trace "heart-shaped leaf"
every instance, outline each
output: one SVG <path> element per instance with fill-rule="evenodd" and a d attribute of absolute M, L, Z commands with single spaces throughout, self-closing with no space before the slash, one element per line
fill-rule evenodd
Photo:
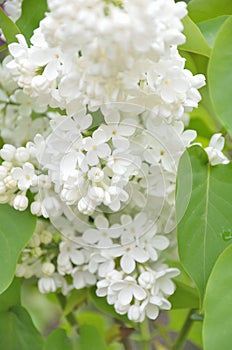
<path fill-rule="evenodd" d="M 231 232 L 232 224 L 232 164 L 212 166 L 209 163 L 206 152 L 199 146 L 193 146 L 186 151 L 181 158 L 178 169 L 176 202 L 178 226 L 178 244 L 180 260 L 186 270 L 195 282 L 199 290 L 202 302 L 207 281 L 214 264 L 220 254 L 231 242 L 227 233 Z"/>
<path fill-rule="evenodd" d="M 15 271 L 17 261 L 20 253 L 27 243 L 31 237 L 34 231 L 35 227 L 36 221 L 35 217 L 31 215 L 29 211 L 21 212 L 17 211 L 8 205 L 2 204 L 0 206 L 0 263 L 2 267 L 0 275 L 0 293 L 2 293 L 10 284 L 13 278 Z"/>

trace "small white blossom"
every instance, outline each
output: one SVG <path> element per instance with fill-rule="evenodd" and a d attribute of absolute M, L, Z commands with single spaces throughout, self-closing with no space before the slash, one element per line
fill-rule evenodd
<path fill-rule="evenodd" d="M 95 130 L 92 136 L 93 137 L 88 137 L 83 140 L 84 149 L 87 151 L 86 158 L 89 165 L 94 166 L 98 164 L 99 162 L 99 158 L 103 158 L 103 159 L 109 156 L 111 152 L 110 148 L 107 143 L 104 142 L 107 140 L 106 136 L 104 132 L 100 130 Z"/>
<path fill-rule="evenodd" d="M 39 291 L 43 294 L 53 292 L 55 292 L 57 288 L 54 280 L 53 277 L 47 276 L 48 277 L 43 277 L 39 279 L 38 284 Z"/>
<path fill-rule="evenodd" d="M 28 198 L 24 195 L 17 195 L 14 200 L 13 202 L 13 206 L 16 210 L 23 211 L 28 207 Z"/>
<path fill-rule="evenodd" d="M 17 180 L 18 188 L 23 191 L 28 189 L 32 186 L 35 186 L 37 181 L 37 176 L 36 176 L 34 167 L 31 163 L 27 162 L 22 166 L 24 167 L 21 168 L 17 167 L 12 169 L 11 174 L 13 179 Z"/>
<path fill-rule="evenodd" d="M 209 146 L 205 148 L 206 153 L 207 152 L 209 159 L 210 162 L 213 166 L 219 164 L 228 164 L 229 162 L 228 158 L 222 153 L 223 147 L 224 149 L 224 144 L 225 140 L 224 139 L 220 133 L 217 133 L 212 136 L 210 140 Z"/>
<path fill-rule="evenodd" d="M 131 303 L 133 297 L 138 300 L 140 301 L 146 298 L 146 293 L 144 289 L 137 284 L 136 280 L 132 277 L 129 276 L 124 279 L 125 280 L 113 282 L 110 287 L 111 290 L 115 293 L 117 293 L 117 297 L 120 304 L 123 305 L 127 305 Z"/>
<path fill-rule="evenodd" d="M 16 149 L 13 145 L 7 144 L 6 143 L 0 151 L 0 154 L 1 158 L 7 161 L 12 161 L 14 159 L 15 155 Z"/>

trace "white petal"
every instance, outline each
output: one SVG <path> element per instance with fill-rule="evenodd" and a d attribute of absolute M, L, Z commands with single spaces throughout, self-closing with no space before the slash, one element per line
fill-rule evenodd
<path fill-rule="evenodd" d="M 134 285 L 133 287 L 133 291 L 134 297 L 138 300 L 142 300 L 146 298 L 146 294 L 145 290 L 141 287 L 137 285 Z"/>
<path fill-rule="evenodd" d="M 182 79 L 178 78 L 180 79 L 174 79 L 173 81 L 174 85 L 174 89 L 178 92 L 180 93 L 184 93 L 188 90 L 189 86 L 189 83 L 187 79 L 181 78 Z"/>
<path fill-rule="evenodd" d="M 106 140 L 106 136 L 103 130 L 99 129 L 98 129 L 94 131 L 92 137 L 94 141 L 95 144 L 98 145 L 99 145 L 105 142 Z"/>
<path fill-rule="evenodd" d="M 132 219 L 131 216 L 127 215 L 122 215 L 120 220 L 121 220 L 122 225 L 126 225 L 124 226 L 131 224 L 132 223 Z"/>
<path fill-rule="evenodd" d="M 146 262 L 149 258 L 148 254 L 142 249 L 138 247 L 135 247 L 131 252 L 132 257 L 137 261 L 141 263 L 142 263 Z"/>
<path fill-rule="evenodd" d="M 73 284 L 76 289 L 83 289 L 81 288 L 85 287 L 85 282 L 83 276 L 84 275 L 80 272 L 81 273 L 76 272 L 75 275 L 74 277 L 73 275 Z"/>
<path fill-rule="evenodd" d="M 124 272 L 128 274 L 129 274 L 134 271 L 136 265 L 134 260 L 129 254 L 125 254 L 124 257 L 123 255 L 120 261 L 120 265 Z"/>
<path fill-rule="evenodd" d="M 23 170 L 21 168 L 17 167 L 15 168 L 13 168 L 13 170 L 11 172 L 12 177 L 16 180 L 20 180 L 24 175 Z"/>
<path fill-rule="evenodd" d="M 98 159 L 97 153 L 94 151 L 89 151 L 87 154 L 87 158 L 89 165 L 93 166 L 98 164 L 99 160 Z"/>
<path fill-rule="evenodd" d="M 212 136 L 210 140 L 209 147 L 211 147 L 215 148 L 220 151 L 224 148 L 224 137 L 222 137 L 221 133 L 217 133 Z"/>
<path fill-rule="evenodd" d="M 49 62 L 47 66 L 45 68 L 43 74 L 49 81 L 55 80 L 57 78 L 58 74 L 58 66 L 56 61 L 52 61 L 50 62 Z"/>
<path fill-rule="evenodd" d="M 121 205 L 120 206 L 120 201 L 117 199 L 113 201 L 108 205 L 110 209 L 114 211 L 115 212 L 119 210 Z"/>
<path fill-rule="evenodd" d="M 80 265 L 84 263 L 84 257 L 83 253 L 77 250 L 76 250 L 72 252 L 71 252 L 70 256 L 73 263 L 77 265 Z"/>
<path fill-rule="evenodd" d="M 109 112 L 105 113 L 104 118 L 106 123 L 110 125 L 110 124 L 115 123 L 119 123 L 120 119 L 120 113 L 116 110 L 112 110 L 114 111 L 107 111 Z"/>
<path fill-rule="evenodd" d="M 159 313 L 159 308 L 157 306 L 150 304 L 148 304 L 146 308 L 146 313 L 147 317 L 153 320 L 154 320 L 158 317 Z"/>
<path fill-rule="evenodd" d="M 100 232 L 98 230 L 92 229 L 88 229 L 88 230 L 84 232 L 83 237 L 84 240 L 88 243 L 93 244 L 95 243 L 99 240 L 100 236 Z"/>
<path fill-rule="evenodd" d="M 98 215 L 95 219 L 94 222 L 97 228 L 100 229 L 105 229 L 109 227 L 109 223 L 107 219 L 102 215 Z"/>
<path fill-rule="evenodd" d="M 99 157 L 104 158 L 110 155 L 111 154 L 111 150 L 108 144 L 104 143 L 103 143 L 99 145 L 98 145 L 97 149 L 97 153 Z"/>
<path fill-rule="evenodd" d="M 175 286 L 173 282 L 170 280 L 166 278 L 164 278 L 161 283 L 160 287 L 163 292 L 169 295 L 173 294 L 175 290 Z"/>
<path fill-rule="evenodd" d="M 122 137 L 117 137 L 119 138 L 113 138 L 113 143 L 114 147 L 115 147 L 122 151 L 123 150 L 125 150 L 129 148 L 130 144 L 129 140 L 126 139 Z"/>
<path fill-rule="evenodd" d="M 174 90 L 172 85 L 168 86 L 166 86 L 166 87 L 162 89 L 161 93 L 161 97 L 165 102 L 169 103 L 173 103 L 175 100 L 175 90 Z"/>
<path fill-rule="evenodd" d="M 98 272 L 100 277 L 105 277 L 108 273 L 114 269 L 115 265 L 113 260 L 109 260 L 111 261 L 107 261 L 103 263 L 99 266 L 99 270 Z"/>
<path fill-rule="evenodd" d="M 133 296 L 131 289 L 132 288 L 125 288 L 127 287 L 123 288 L 120 292 L 118 296 L 119 301 L 122 305 L 126 305 L 130 304 L 131 301 Z"/>
<path fill-rule="evenodd" d="M 160 250 L 164 250 L 165 249 L 169 246 L 169 242 L 168 238 L 165 237 L 160 235 L 156 235 L 158 236 L 155 236 L 152 242 L 152 245 L 156 248 Z"/>

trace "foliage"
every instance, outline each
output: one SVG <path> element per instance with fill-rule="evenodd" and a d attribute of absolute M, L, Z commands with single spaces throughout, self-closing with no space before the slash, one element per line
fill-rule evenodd
<path fill-rule="evenodd" d="M 31 237 L 34 231 L 35 227 L 36 219 L 27 211 L 23 213 L 18 212 L 8 205 L 0 205 L 0 220 L 1 224 L 0 231 L 1 242 L 0 249 L 0 256 L 1 262 L 4 267 L 1 274 L 0 287 L 0 291 L 3 292 L 9 285 L 13 278 L 16 266 L 17 261 L 20 253 L 27 243 Z"/>
<path fill-rule="evenodd" d="M 215 262 L 220 254 L 231 242 L 225 238 L 225 233 L 229 231 L 232 224 L 230 213 L 232 209 L 232 204 L 230 200 L 232 193 L 232 164 L 226 165 L 210 166 L 206 153 L 200 146 L 193 146 L 182 156 L 179 165 L 177 184 L 177 196 L 176 200 L 177 204 L 178 236 L 179 254 L 183 265 L 195 282 L 199 290 L 202 303 L 203 300 L 207 281 Z"/>

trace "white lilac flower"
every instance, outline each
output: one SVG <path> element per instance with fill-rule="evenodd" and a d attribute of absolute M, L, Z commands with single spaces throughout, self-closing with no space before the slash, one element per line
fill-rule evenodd
<path fill-rule="evenodd" d="M 31 187 L 36 185 L 37 181 L 37 176 L 36 176 L 34 167 L 31 163 L 27 162 L 22 166 L 24 167 L 21 168 L 17 167 L 12 169 L 11 172 L 11 174 L 14 180 L 17 180 L 18 188 L 23 191 L 28 189 Z"/>
<path fill-rule="evenodd" d="M 13 206 L 16 210 L 23 211 L 28 207 L 28 198 L 24 195 L 18 195 L 14 198 L 13 205 Z"/>
<path fill-rule="evenodd" d="M 165 257 L 163 251 L 176 244 L 174 236 L 165 234 L 175 228 L 175 191 L 177 167 L 180 157 L 197 135 L 193 130 L 186 130 L 188 115 L 201 99 L 198 89 L 205 83 L 203 75 L 194 75 L 184 67 L 185 62 L 178 52 L 177 46 L 184 42 L 182 18 L 186 15 L 186 5 L 169 0 L 123 1 L 123 6 L 119 6 L 113 1 L 93 0 L 60 2 L 56 0 L 48 0 L 48 10 L 31 38 L 29 47 L 23 35 L 16 36 L 18 41 L 9 45 L 10 56 L 0 66 L 0 135 L 5 144 L 0 151 L 2 162 L 0 166 L 0 203 L 8 203 L 18 210 L 24 210 L 28 205 L 27 190 L 33 198 L 30 207 L 32 214 L 49 219 L 41 220 L 32 239 L 22 253 L 16 274 L 28 278 L 34 275 L 39 279 L 38 288 L 43 293 L 55 292 L 59 287 L 65 296 L 70 290 L 97 285 L 96 295 L 106 298 L 119 314 L 126 314 L 131 321 L 142 322 L 146 316 L 155 320 L 161 309 L 167 310 L 171 307 L 167 298 L 176 290 L 172 278 L 177 275 L 178 271 L 160 263 Z M 227 163 L 227 158 L 221 153 L 224 143 L 222 136 L 214 135 L 206 151 L 212 164 Z M 47 107 L 60 109 L 60 113 L 47 111 Z M 42 118 L 33 118 L 34 113 Z"/>
<path fill-rule="evenodd" d="M 199 100 L 199 96 L 191 91 L 200 87 L 193 78 L 184 72 L 183 61 L 177 53 L 176 45 L 184 42 L 184 37 L 181 32 L 183 26 L 180 20 L 186 15 L 185 3 L 174 4 L 172 0 L 167 1 L 161 0 L 155 2 L 148 0 L 142 6 L 139 2 L 132 4 L 127 1 L 122 8 L 109 3 L 106 16 L 104 2 L 100 0 L 94 2 L 76 3 L 72 0 L 68 0 L 69 5 L 62 6 L 59 9 L 50 2 L 48 4 L 51 10 L 41 22 L 39 27 L 31 38 L 32 46 L 28 48 L 22 36 L 18 36 L 19 44 L 13 43 L 9 48 L 14 59 L 8 65 L 14 77 L 23 88 L 26 93 L 37 96 L 43 101 L 49 102 L 54 107 L 66 108 L 68 113 L 75 114 L 75 106 L 81 107 L 87 104 L 91 110 L 96 110 L 96 106 L 115 101 L 120 102 L 137 98 L 141 86 L 149 71 L 164 71 L 162 83 L 156 81 L 148 84 L 154 90 L 154 84 L 160 86 L 154 92 L 164 97 L 164 102 L 168 104 L 169 115 L 173 114 L 173 109 L 179 110 L 179 107 L 169 106 L 177 102 L 176 98 L 185 95 L 188 108 L 191 108 L 191 100 L 195 99 L 195 105 Z M 130 84 L 131 80 L 127 76 L 133 76 L 134 85 Z M 184 105 L 183 100 L 179 99 L 177 104 Z M 163 67 L 165 61 L 168 74 Z M 60 28 L 60 20 L 65 24 Z M 76 39 L 67 41 L 67 37 Z M 91 21 L 83 20 L 91 17 Z M 156 69 L 152 67 L 156 61 Z M 67 8 L 72 8 L 71 13 Z M 59 75 L 59 81 L 55 80 Z M 166 61 L 160 58 L 165 57 Z M 41 72 L 40 67 L 44 67 Z"/>
<path fill-rule="evenodd" d="M 103 158 L 103 159 L 107 158 L 110 154 L 111 152 L 110 148 L 107 143 L 104 143 L 108 140 L 104 132 L 105 131 L 97 130 L 93 132 L 92 137 L 88 137 L 83 140 L 83 146 L 86 151 L 87 151 L 86 158 L 89 165 L 94 166 L 98 164 L 99 162 L 99 158 Z"/>
<path fill-rule="evenodd" d="M 22 0 L 7 0 L 5 1 L 4 2 L 4 8 L 6 12 L 9 16 L 14 22 L 20 17 L 21 13 Z"/>
<path fill-rule="evenodd" d="M 138 300 L 140 301 L 145 299 L 146 297 L 146 293 L 144 289 L 137 284 L 136 280 L 132 277 L 129 276 L 124 279 L 120 281 L 113 282 L 110 286 L 110 288 L 116 295 L 117 293 L 117 299 L 120 304 L 124 306 L 130 304 L 133 298 L 133 297 Z"/>
<path fill-rule="evenodd" d="M 28 161 L 29 161 L 30 155 L 29 150 L 24 147 L 19 147 L 18 149 L 17 147 L 15 154 L 15 158 L 18 162 L 23 164 L 24 163 Z"/>
<path fill-rule="evenodd" d="M 96 282 L 96 276 L 88 271 L 86 267 L 84 268 L 75 268 L 72 273 L 73 280 L 73 284 L 76 289 L 82 289 L 82 288 L 94 285 Z"/>
<path fill-rule="evenodd" d="M 85 256 L 83 250 L 79 249 L 79 247 L 74 243 L 70 241 L 64 241 L 62 242 L 61 242 L 59 247 L 60 251 L 58 257 L 58 266 L 61 265 L 65 265 L 70 263 L 70 262 L 76 265 L 82 265 L 85 261 Z"/>
<path fill-rule="evenodd" d="M 169 239 L 166 237 L 162 235 L 156 234 L 156 227 L 154 226 L 146 233 L 139 239 L 139 245 L 148 253 L 149 257 L 152 261 L 157 261 L 159 256 L 159 252 L 165 250 L 169 245 Z"/>
<path fill-rule="evenodd" d="M 7 144 L 6 143 L 0 151 L 0 154 L 1 158 L 7 161 L 11 161 L 13 160 L 15 155 L 16 149 L 13 145 Z"/>
<path fill-rule="evenodd" d="M 106 274 L 105 279 L 102 279 L 97 282 L 97 286 L 96 295 L 100 297 L 107 296 L 108 292 L 108 287 L 114 282 L 120 281 L 123 279 L 123 275 L 121 271 L 113 270 Z"/>
<path fill-rule="evenodd" d="M 114 257 L 113 257 L 109 254 L 107 254 L 107 250 L 101 251 L 98 250 L 97 252 L 90 253 L 89 260 L 88 269 L 90 273 L 92 273 L 96 274 L 100 277 L 102 278 L 110 274 L 114 270 L 115 266 Z"/>
<path fill-rule="evenodd" d="M 223 137 L 220 133 L 217 133 L 212 136 L 209 143 L 209 146 L 205 148 L 206 153 L 208 154 L 209 160 L 212 165 L 223 164 L 228 164 L 229 162 L 228 158 L 222 153 L 222 149 L 223 151 L 225 141 Z"/>
<path fill-rule="evenodd" d="M 86 243 L 89 244 L 93 245 L 97 243 L 97 246 L 101 248 L 108 248 L 112 246 L 113 242 L 114 239 L 119 238 L 122 233 L 122 229 L 120 225 L 119 224 L 115 224 L 109 227 L 109 223 L 107 219 L 102 215 L 99 215 L 95 218 L 94 223 L 96 227 L 97 228 L 91 228 L 87 230 L 83 233 L 83 238 Z"/>
<path fill-rule="evenodd" d="M 135 242 L 132 240 L 130 236 L 124 236 L 122 235 L 121 241 L 121 245 L 118 245 L 120 246 L 114 248 L 110 248 L 111 254 L 115 255 L 115 257 L 121 257 L 120 260 L 120 266 L 123 272 L 127 273 L 128 274 L 132 273 L 135 269 L 136 267 L 136 263 L 144 263 L 148 261 L 149 260 L 149 256 L 147 252 Z"/>
<path fill-rule="evenodd" d="M 45 275 L 49 276 L 53 274 L 55 272 L 55 268 L 54 264 L 53 264 L 49 262 L 45 262 L 42 266 L 42 271 Z"/>
<path fill-rule="evenodd" d="M 52 276 L 47 276 L 39 279 L 38 284 L 39 291 L 44 294 L 44 293 L 48 293 L 55 292 L 57 288 L 56 285 L 56 284 Z"/>

